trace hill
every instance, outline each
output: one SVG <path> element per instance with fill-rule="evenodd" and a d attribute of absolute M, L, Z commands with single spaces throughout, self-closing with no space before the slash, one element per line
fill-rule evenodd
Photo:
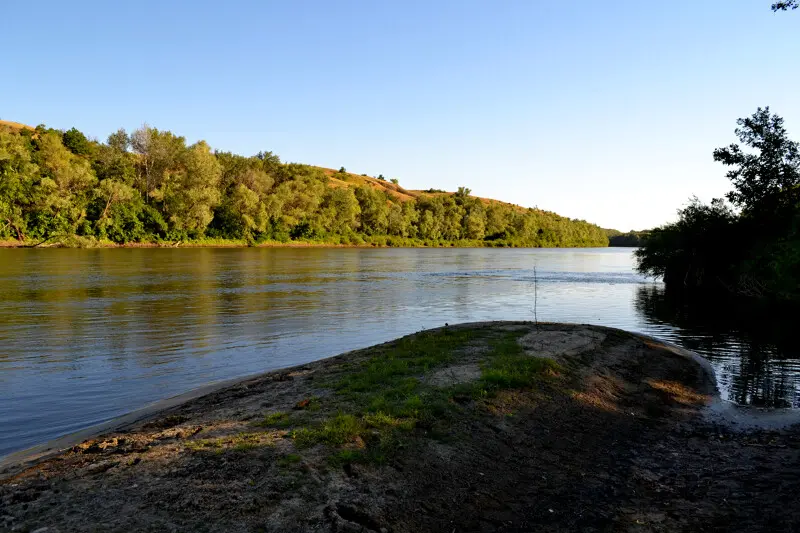
<path fill-rule="evenodd" d="M 21 130 L 30 130 L 32 131 L 36 128 L 20 123 L 3 120 L 0 120 L 0 130 L 5 130 L 10 131 L 17 132 Z"/>
<path fill-rule="evenodd" d="M 129 134 L 122 129 L 110 135 L 105 143 L 92 141 L 75 128 L 66 131 L 2 121 L 0 132 L 0 238 L 28 244 L 43 242 L 77 245 L 178 242 L 252 244 L 295 241 L 324 244 L 410 246 L 520 246 L 547 247 L 608 246 L 607 233 L 596 225 L 540 210 L 473 196 L 465 186 L 456 191 L 404 189 L 398 181 L 309 165 L 282 162 L 277 155 L 266 151 L 250 157 L 213 150 L 204 140 L 189 146 L 184 138 L 170 132 L 144 127 Z"/>

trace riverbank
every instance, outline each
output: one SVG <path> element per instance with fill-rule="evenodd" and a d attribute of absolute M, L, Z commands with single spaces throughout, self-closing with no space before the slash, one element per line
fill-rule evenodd
<path fill-rule="evenodd" d="M 251 378 L 168 409 L 33 464 L 0 466 L 0 529 L 36 531 L 134 530 L 217 531 L 560 531 L 793 530 L 800 524 L 795 495 L 800 494 L 800 438 L 796 429 L 737 432 L 705 415 L 716 399 L 713 376 L 687 352 L 642 337 L 607 328 L 553 324 L 491 323 L 445 327 L 303 366 Z"/>
<path fill-rule="evenodd" d="M 244 248 L 248 247 L 263 248 L 281 247 L 300 248 L 393 248 L 542 248 L 524 243 L 501 240 L 490 241 L 480 240 L 460 240 L 456 241 L 438 240 L 426 240 L 398 237 L 361 235 L 353 238 L 344 237 L 327 241 L 317 240 L 270 240 L 254 242 L 245 240 L 208 238 L 188 241 L 162 241 L 117 243 L 107 240 L 75 236 L 53 241 L 15 240 L 0 240 L 0 248 Z M 580 247 L 569 248 L 590 248 L 595 246 Z"/>
<path fill-rule="evenodd" d="M 269 241 L 252 244 L 243 240 L 211 239 L 192 241 L 176 241 L 115 243 L 110 241 L 90 239 L 92 240 L 77 240 L 64 242 L 46 243 L 40 243 L 32 241 L 0 240 L 0 248 L 18 248 L 22 249 L 39 248 L 174 248 L 237 248 L 258 247 L 262 248 L 277 247 L 306 248 L 313 247 L 336 248 L 369 248 L 377 246 L 372 244 L 350 244 L 303 241 Z"/>

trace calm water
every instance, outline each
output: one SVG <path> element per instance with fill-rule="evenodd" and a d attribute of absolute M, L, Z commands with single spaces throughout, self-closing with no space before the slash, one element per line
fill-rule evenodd
<path fill-rule="evenodd" d="M 526 249 L 217 249 L 0 250 L 0 455 L 91 425 L 209 382 L 314 360 L 449 322 L 508 319 L 534 319 L 533 267 L 538 271 L 537 310 L 539 320 L 601 324 L 643 332 L 681 344 L 708 357 L 717 371 L 723 396 L 739 403 L 800 407 L 800 356 L 780 320 L 760 320 L 761 327 L 732 317 L 729 305 L 711 309 L 667 298 L 661 285 L 634 274 L 631 249 L 530 250 Z"/>

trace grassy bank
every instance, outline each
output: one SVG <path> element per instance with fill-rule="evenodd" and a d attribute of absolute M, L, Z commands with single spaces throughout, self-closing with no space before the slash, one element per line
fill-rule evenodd
<path fill-rule="evenodd" d="M 246 531 L 552 531 L 645 529 L 655 531 L 720 529 L 751 532 L 766 524 L 788 531 L 798 524 L 782 497 L 800 490 L 800 475 L 786 466 L 800 446 L 796 431 L 738 433 L 706 421 L 702 413 L 715 394 L 712 377 L 693 358 L 678 350 L 614 329 L 551 324 L 491 323 L 440 328 L 292 369 L 269 373 L 193 400 L 128 427 L 91 439 L 35 464 L 7 466 L 0 477 L 0 527 L 23 530 L 57 526 L 59 531 L 105 530 Z M 782 483 L 780 494 L 757 489 L 776 482 Z"/>

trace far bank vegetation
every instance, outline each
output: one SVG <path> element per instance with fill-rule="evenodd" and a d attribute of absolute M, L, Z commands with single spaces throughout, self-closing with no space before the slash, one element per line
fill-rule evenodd
<path fill-rule="evenodd" d="M 245 244 L 302 242 L 353 245 L 406 246 L 510 246 L 553 247 L 608 246 L 607 234 L 596 225 L 559 216 L 555 213 L 474 197 L 465 186 L 452 193 L 431 189 L 426 192 L 403 189 L 396 178 L 372 177 L 350 173 L 342 166 L 339 171 L 284 161 L 268 150 L 249 157 L 213 150 L 204 140 L 189 145 L 183 136 L 146 126 L 129 133 L 122 129 L 108 136 L 105 142 L 92 141 L 75 128 L 64 131 L 41 126 L 34 128 L 0 121 L 0 240 L 25 245 L 55 244 L 82 245 L 144 243 L 232 243 Z"/>

